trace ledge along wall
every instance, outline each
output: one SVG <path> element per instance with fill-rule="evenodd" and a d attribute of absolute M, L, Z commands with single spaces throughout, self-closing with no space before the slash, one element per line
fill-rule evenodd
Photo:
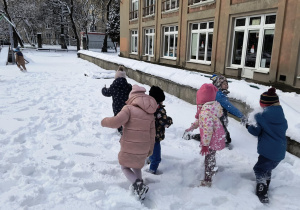
<path fill-rule="evenodd" d="M 133 70 L 126 67 L 126 73 L 128 77 L 140 83 L 145 84 L 151 86 L 153 85 L 158 86 L 166 92 L 192 104 L 196 104 L 196 95 L 197 89 L 193 88 L 189 86 L 178 84 L 172 81 L 152 75 L 143 72 L 138 70 Z M 99 66 L 104 69 L 112 70 L 113 69 L 118 69 L 119 65 L 115 63 L 104 60 L 90 56 L 84 54 L 78 53 L 78 57 L 93 63 Z M 300 143 L 287 137 L 287 151 L 295 156 L 300 157 Z M 245 103 L 238 100 L 233 99 L 229 99 L 232 104 L 237 107 L 240 111 L 246 115 L 253 110 Z M 234 116 L 229 115 L 237 120 L 239 119 Z"/>

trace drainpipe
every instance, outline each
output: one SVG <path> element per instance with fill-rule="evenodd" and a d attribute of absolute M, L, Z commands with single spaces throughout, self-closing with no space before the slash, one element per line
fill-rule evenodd
<path fill-rule="evenodd" d="M 183 0 L 181 0 L 180 3 L 180 16 L 179 20 L 180 30 L 180 36 L 178 37 L 177 50 L 178 51 L 180 52 L 182 35 L 182 31 L 183 31 L 181 27 L 182 26 L 183 12 Z M 177 65 L 180 66 L 182 65 L 180 63 L 181 59 L 180 60 L 181 56 L 179 56 L 179 53 L 177 52 Z M 179 29 L 179 26 L 178 27 Z"/>

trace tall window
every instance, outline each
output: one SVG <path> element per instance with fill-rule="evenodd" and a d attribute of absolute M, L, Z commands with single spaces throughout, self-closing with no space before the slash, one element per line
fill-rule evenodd
<path fill-rule="evenodd" d="M 164 27 L 164 44 L 163 53 L 164 57 L 175 58 L 177 57 L 177 49 L 178 31 L 178 26 L 167 26 L 169 27 Z"/>
<path fill-rule="evenodd" d="M 153 56 L 154 54 L 154 41 L 155 29 L 145 29 L 145 46 L 144 44 L 145 55 L 148 55 Z"/>
<path fill-rule="evenodd" d="M 177 9 L 179 6 L 179 0 L 162 0 L 162 9 L 163 13 L 165 11 L 174 10 L 172 9 Z"/>
<path fill-rule="evenodd" d="M 139 1 L 140 0 L 131 0 L 130 17 L 131 21 L 132 19 L 136 19 L 138 18 L 138 14 L 139 4 L 138 5 Z"/>
<path fill-rule="evenodd" d="M 265 69 L 267 72 L 270 67 L 275 28 L 276 16 L 275 14 L 270 14 L 264 15 L 239 18 L 235 20 L 232 51 L 231 62 L 231 66 L 237 66 L 256 69 Z"/>
<path fill-rule="evenodd" d="M 199 23 L 192 23 L 191 26 L 191 45 L 190 50 L 191 48 L 190 55 L 190 60 L 193 61 L 199 61 L 203 63 L 211 63 L 212 42 L 213 38 L 213 34 L 214 22 L 203 22 Z"/>
<path fill-rule="evenodd" d="M 132 30 L 131 33 L 131 53 L 137 54 L 138 52 L 138 31 L 136 30 Z"/>
<path fill-rule="evenodd" d="M 143 16 L 146 16 L 155 14 L 155 0 L 145 0 L 145 2 L 143 10 Z"/>

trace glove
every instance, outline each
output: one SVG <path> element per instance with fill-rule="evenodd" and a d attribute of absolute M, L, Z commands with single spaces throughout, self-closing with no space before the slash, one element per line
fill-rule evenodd
<path fill-rule="evenodd" d="M 182 137 L 182 138 L 186 140 L 190 140 L 191 138 L 191 132 L 186 130 L 185 131 Z"/>
<path fill-rule="evenodd" d="M 245 126 L 246 126 L 246 129 L 248 129 L 249 125 L 247 122 Z"/>
<path fill-rule="evenodd" d="M 209 150 L 209 146 L 202 146 L 202 148 L 200 152 L 201 155 L 204 156 L 208 155 L 210 153 Z"/>
<path fill-rule="evenodd" d="M 240 122 L 243 126 L 247 126 L 246 125 L 248 122 L 248 118 L 245 116 L 244 116 L 241 118 L 241 122 Z"/>

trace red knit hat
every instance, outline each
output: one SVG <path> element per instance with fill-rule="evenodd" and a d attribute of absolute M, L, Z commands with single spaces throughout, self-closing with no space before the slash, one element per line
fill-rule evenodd
<path fill-rule="evenodd" d="M 218 90 L 213 84 L 209 84 L 205 83 L 206 84 L 203 84 L 197 92 L 197 99 L 196 101 L 197 105 L 201 104 L 205 104 L 206 102 L 215 101 L 216 97 L 216 94 Z"/>
<path fill-rule="evenodd" d="M 279 98 L 277 94 L 276 93 L 276 89 L 272 87 L 268 91 L 263 93 L 262 95 L 261 93 L 260 99 L 260 103 L 261 107 L 265 107 L 273 105 L 274 103 L 278 103 L 279 102 Z"/>

